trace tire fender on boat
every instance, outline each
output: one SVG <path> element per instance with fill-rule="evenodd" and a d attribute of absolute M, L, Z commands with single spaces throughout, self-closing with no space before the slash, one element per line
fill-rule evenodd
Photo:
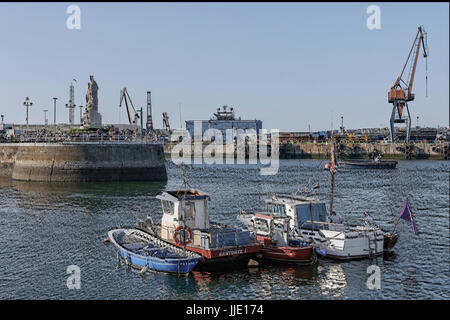
<path fill-rule="evenodd" d="M 176 244 L 178 245 L 187 244 L 191 242 L 192 237 L 192 233 L 190 227 L 180 226 L 175 229 L 175 230 L 173 238 Z M 183 229 L 185 229 L 188 233 L 188 237 L 185 241 L 184 243 L 181 241 L 179 241 L 177 236 L 178 232 L 179 231 Z"/>

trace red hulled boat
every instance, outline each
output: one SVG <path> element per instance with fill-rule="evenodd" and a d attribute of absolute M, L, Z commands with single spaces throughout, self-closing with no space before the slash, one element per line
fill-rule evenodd
<path fill-rule="evenodd" d="M 257 239 L 263 246 L 261 250 L 264 259 L 266 259 L 281 262 L 300 263 L 307 264 L 315 263 L 316 258 L 314 246 L 298 239 L 290 239 L 289 234 L 289 217 L 270 214 L 255 213 L 252 218 L 254 231 L 257 237 Z"/>

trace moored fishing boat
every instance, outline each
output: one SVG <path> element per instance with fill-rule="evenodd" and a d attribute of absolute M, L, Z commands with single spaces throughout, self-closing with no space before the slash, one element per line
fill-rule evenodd
<path fill-rule="evenodd" d="M 392 249 L 395 245 L 398 239 L 398 235 L 394 233 L 395 229 L 390 233 L 385 232 L 374 223 L 371 220 L 366 211 L 365 216 L 365 223 L 358 225 L 348 225 L 338 221 L 333 220 L 330 213 L 334 213 L 333 207 L 334 189 L 334 176 L 337 171 L 337 161 L 335 155 L 334 145 L 332 146 L 331 157 L 331 162 L 327 167 L 331 175 L 331 189 L 330 206 L 328 211 L 325 202 L 311 196 L 301 197 L 296 194 L 290 195 L 273 195 L 269 198 L 265 199 L 265 212 L 290 218 L 289 223 L 289 230 L 290 234 L 306 241 L 312 241 L 319 248 L 324 249 L 325 256 L 332 259 L 347 260 L 367 258 L 382 255 L 384 251 Z M 251 217 L 242 215 L 240 220 L 246 221 L 248 226 L 251 222 Z M 404 214 L 406 218 L 412 220 L 407 214 Z"/>
<path fill-rule="evenodd" d="M 208 210 L 208 200 L 211 198 L 206 194 L 197 190 L 192 189 L 186 190 L 164 191 L 156 197 L 161 201 L 163 214 L 160 224 L 153 224 L 150 218 L 146 221 L 141 221 L 138 225 L 140 229 L 155 235 L 155 236 L 176 246 L 199 254 L 203 257 L 198 267 L 206 266 L 224 262 L 230 265 L 237 263 L 247 264 L 250 259 L 260 252 L 261 246 L 257 241 L 250 231 L 237 228 L 218 223 L 210 222 L 210 216 Z"/>
<path fill-rule="evenodd" d="M 309 197 L 304 198 L 295 196 L 279 195 L 264 200 L 265 204 L 266 210 L 275 210 L 283 213 L 290 218 L 290 230 L 293 235 L 305 241 L 310 240 L 319 248 L 324 249 L 325 256 L 329 258 L 343 260 L 358 259 L 383 254 L 384 238 L 384 232 L 375 225 L 346 225 L 342 223 L 336 223 L 330 222 L 325 202 L 315 198 Z"/>
<path fill-rule="evenodd" d="M 264 259 L 281 262 L 311 264 L 317 261 L 313 245 L 298 239 L 292 239 L 289 235 L 289 217 L 263 213 L 255 213 L 251 218 L 252 224 L 250 229 L 252 229 L 256 236 L 258 241 L 264 245 L 261 250 Z"/>
<path fill-rule="evenodd" d="M 202 257 L 198 254 L 181 249 L 169 243 L 163 241 L 152 235 L 135 228 L 119 228 L 108 231 L 108 240 L 117 248 L 120 256 L 128 264 L 143 271 L 150 270 L 160 272 L 182 275 L 187 275 L 197 264 Z"/>

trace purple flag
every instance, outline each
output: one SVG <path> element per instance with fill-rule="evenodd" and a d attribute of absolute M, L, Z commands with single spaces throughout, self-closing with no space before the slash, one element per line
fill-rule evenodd
<path fill-rule="evenodd" d="M 400 218 L 401 218 L 407 221 L 411 222 L 411 226 L 414 233 L 415 234 L 417 235 L 418 234 L 418 230 L 414 220 L 413 217 L 412 212 L 409 205 L 408 199 L 406 198 L 404 205 L 401 212 Z"/>

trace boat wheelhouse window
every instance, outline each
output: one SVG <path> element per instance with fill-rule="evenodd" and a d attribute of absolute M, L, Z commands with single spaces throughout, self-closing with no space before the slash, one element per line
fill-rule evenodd
<path fill-rule="evenodd" d="M 325 203 L 306 203 L 304 204 L 296 205 L 298 226 L 305 228 L 312 228 L 311 219 L 315 222 L 326 222 L 326 210 Z M 315 225 L 313 229 L 319 228 L 323 228 L 323 225 Z"/>
<path fill-rule="evenodd" d="M 266 212 L 279 215 L 281 216 L 285 216 L 285 206 L 284 204 L 280 204 L 270 203 L 270 202 L 266 204 Z"/>
<path fill-rule="evenodd" d="M 184 218 L 186 219 L 193 218 L 194 216 L 195 208 L 195 204 L 192 202 L 184 202 L 183 213 L 184 211 Z"/>
<path fill-rule="evenodd" d="M 269 222 L 267 220 L 263 219 L 255 219 L 255 226 L 256 230 L 264 232 L 269 232 L 270 230 L 269 226 Z"/>
<path fill-rule="evenodd" d="M 165 214 L 169 214 L 173 215 L 174 213 L 174 205 L 173 203 L 169 201 L 164 200 L 162 201 L 162 205 L 163 213 Z"/>
<path fill-rule="evenodd" d="M 273 231 L 279 231 L 283 232 L 285 228 L 284 227 L 284 221 L 278 220 L 274 220 L 273 225 Z"/>

